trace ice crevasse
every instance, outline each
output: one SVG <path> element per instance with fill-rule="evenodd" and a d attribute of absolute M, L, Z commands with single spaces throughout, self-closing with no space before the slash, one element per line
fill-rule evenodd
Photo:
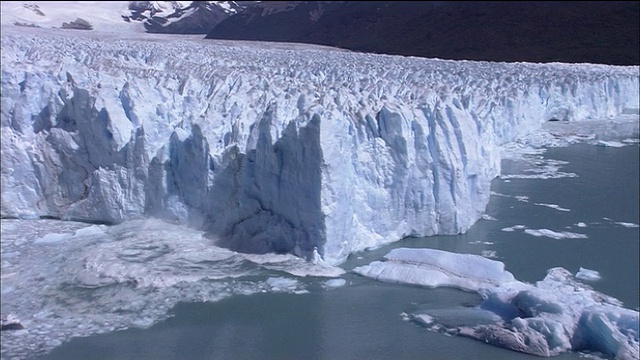
<path fill-rule="evenodd" d="M 2 191 L 1 216 L 25 218 L 50 217 L 115 223 L 143 217 L 157 217 L 206 229 L 218 243 L 239 251 L 292 253 L 310 259 L 316 250 L 326 263 L 339 264 L 352 252 L 413 236 L 462 233 L 481 217 L 488 201 L 490 182 L 500 173 L 500 147 L 539 128 L 548 120 L 578 121 L 610 118 L 639 108 L 639 68 L 585 64 L 545 64 L 456 61 L 355 53 L 314 47 L 263 45 L 173 38 L 145 40 L 45 32 L 2 29 Z"/>

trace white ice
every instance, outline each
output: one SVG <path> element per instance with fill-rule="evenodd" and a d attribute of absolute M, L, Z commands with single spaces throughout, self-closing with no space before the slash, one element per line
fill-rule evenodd
<path fill-rule="evenodd" d="M 565 121 L 547 122 L 540 128 L 518 139 L 503 152 L 503 156 L 507 158 L 513 157 L 518 158 L 525 154 L 533 155 L 531 151 L 531 146 L 544 152 L 544 148 L 563 146 L 578 143 L 584 143 L 603 146 L 611 145 L 616 146 L 633 144 L 637 142 L 640 124 L 638 120 L 638 109 L 627 109 L 614 119 L 588 118 L 581 122 Z"/>
<path fill-rule="evenodd" d="M 564 208 L 556 204 L 539 203 L 535 203 L 535 205 L 548 207 L 554 209 L 561 211 L 566 211 L 564 212 L 570 211 L 570 209 Z"/>
<path fill-rule="evenodd" d="M 297 276 L 339 277 L 343 270 L 333 267 L 355 251 L 379 246 L 407 236 L 464 233 L 483 213 L 489 197 L 491 180 L 500 174 L 500 159 L 511 154 L 531 156 L 533 165 L 524 177 L 551 178 L 576 175 L 559 171 L 563 162 L 539 161 L 540 151 L 531 146 L 579 141 L 612 141 L 600 127 L 626 137 L 636 132 L 640 93 L 638 68 L 584 64 L 543 64 L 454 61 L 354 53 L 312 45 L 201 40 L 186 36 L 141 36 L 130 29 L 141 24 L 114 23 L 119 3 L 91 2 L 91 7 L 73 6 L 97 31 L 38 29 L 10 25 L 19 20 L 50 28 L 75 19 L 61 16 L 61 2 L 41 2 L 42 15 L 18 2 L 2 2 L 1 216 L 23 218 L 54 217 L 120 223 L 112 228 L 67 222 L 45 222 L 46 229 L 28 221 L 2 222 L 2 309 L 16 314 L 28 328 L 26 335 L 3 334 L 3 347 L 19 355 L 29 343 L 39 352 L 69 338 L 134 326 L 147 326 L 162 318 L 177 301 L 209 301 L 232 295 L 275 290 L 304 291 L 303 283 L 289 280 L 250 280 L 257 270 Z M 501 264 L 478 256 L 427 255 L 427 263 L 401 251 L 384 263 L 362 268 L 382 278 L 420 281 L 429 286 L 448 285 L 475 291 L 511 280 Z M 246 255 L 215 246 L 215 242 L 242 251 L 292 253 L 288 255 Z M 192 228 L 158 222 L 138 222 L 146 216 L 167 219 Z M 436 280 L 410 275 L 416 269 Z M 209 238 L 195 228 L 209 230 Z"/>
<path fill-rule="evenodd" d="M 629 228 L 636 228 L 640 227 L 640 225 L 634 223 L 624 222 L 613 222 L 616 224 Z"/>
<path fill-rule="evenodd" d="M 549 237 L 555 239 L 582 239 L 587 238 L 587 235 L 583 234 L 564 231 L 558 232 L 548 229 L 525 229 L 524 232 L 531 235 L 538 237 Z"/>
<path fill-rule="evenodd" d="M 502 228 L 501 231 L 508 232 L 512 232 L 516 230 L 522 230 L 526 229 L 526 226 L 524 225 L 514 225 L 514 226 Z"/>
<path fill-rule="evenodd" d="M 554 268 L 549 270 L 544 280 L 531 284 L 515 280 L 501 262 L 485 259 L 478 261 L 476 255 L 447 253 L 439 250 L 423 249 L 396 249 L 389 253 L 383 263 L 378 261 L 353 270 L 361 275 L 381 280 L 428 286 L 449 286 L 477 291 L 483 300 L 478 307 L 463 309 L 469 315 L 461 316 L 461 309 L 434 310 L 408 315 L 412 319 L 433 330 L 470 337 L 498 346 L 540 356 L 551 356 L 574 350 L 598 352 L 621 359 L 638 359 L 639 333 L 638 312 L 624 307 L 620 301 L 600 293 L 585 285 L 575 281 L 571 273 L 562 268 Z M 592 278 L 595 274 L 592 270 L 583 269 L 578 273 Z M 455 319 L 455 324 L 446 319 Z"/>
<path fill-rule="evenodd" d="M 331 279 L 324 282 L 324 286 L 328 288 L 332 288 L 341 287 L 345 285 L 346 285 L 346 280 L 341 278 L 337 278 L 339 279 Z"/>
<path fill-rule="evenodd" d="M 273 289 L 278 291 L 289 290 L 295 290 L 299 285 L 298 280 L 294 279 L 282 277 L 271 277 L 266 280 L 267 285 L 268 285 Z"/>
<path fill-rule="evenodd" d="M 470 254 L 458 254 L 439 250 L 398 248 L 385 255 L 385 261 L 375 261 L 370 264 L 353 269 L 355 273 L 382 281 L 391 282 L 407 283 L 431 287 L 448 286 L 471 291 L 479 291 L 484 288 L 491 288 L 499 284 L 515 280 L 510 272 L 504 270 L 504 263 L 490 260 L 482 256 Z"/>
<path fill-rule="evenodd" d="M 117 223 L 141 217 L 160 217 L 210 231 L 221 244 L 245 252 L 287 252 L 310 259 L 315 251 L 329 264 L 340 264 L 352 252 L 387 244 L 405 237 L 463 233 L 482 216 L 488 203 L 491 180 L 500 174 L 500 162 L 509 144 L 540 131 L 550 118 L 573 124 L 596 122 L 611 124 L 637 113 L 640 97 L 638 68 L 587 64 L 544 64 L 455 61 L 355 53 L 309 45 L 219 41 L 172 36 L 133 36 L 128 34 L 15 27 L 3 23 L 2 36 L 2 216 L 35 218 L 43 216 Z M 571 176 L 557 171 L 560 164 L 549 161 L 526 175 L 541 178 Z M 521 140 L 518 151 L 529 151 Z"/>
<path fill-rule="evenodd" d="M 492 216 L 487 214 L 483 214 L 481 218 L 485 220 L 491 221 L 495 221 L 497 220 L 496 218 Z"/>
<path fill-rule="evenodd" d="M 336 278 L 331 284 L 337 286 L 345 270 L 324 264 L 316 264 L 290 254 L 243 254 L 214 246 L 204 232 L 158 220 L 133 220 L 114 226 L 96 225 L 67 221 L 45 220 L 12 220 L 2 219 L 0 242 L 2 255 L 1 272 L 2 314 L 17 317 L 25 329 L 18 332 L 2 331 L 3 358 L 29 358 L 47 351 L 71 338 L 132 327 L 147 327 L 167 317 L 169 310 L 180 301 L 215 301 L 237 294 L 247 295 L 263 292 L 301 293 L 307 290 L 299 278 L 317 279 L 322 284 Z"/>
<path fill-rule="evenodd" d="M 524 225 L 516 225 L 508 227 L 502 228 L 501 231 L 508 232 L 513 232 L 517 230 L 521 230 L 525 233 L 533 236 L 540 237 L 549 237 L 555 239 L 583 239 L 588 238 L 586 234 L 576 233 L 567 231 L 563 231 L 559 232 L 548 229 L 531 229 Z M 584 227 L 580 225 L 576 225 L 579 227 Z"/>
<path fill-rule="evenodd" d="M 122 15 L 132 15 L 128 9 L 129 1 L 2 1 L 0 8 L 3 25 L 18 23 L 46 28 L 61 28 L 63 23 L 74 21 L 78 18 L 84 19 L 90 23 L 95 31 L 109 32 L 144 33 L 145 29 L 141 23 L 128 23 L 123 20 Z M 83 30 L 70 30 L 73 37 L 73 32 Z"/>
<path fill-rule="evenodd" d="M 502 173 L 499 177 L 504 180 L 509 179 L 557 179 L 578 176 L 574 173 L 565 172 L 560 170 L 568 162 L 545 158 L 539 153 L 529 153 L 529 149 L 525 147 L 526 151 L 522 152 L 523 148 L 520 148 L 521 145 L 514 143 L 506 145 L 503 149 L 503 156 L 514 159 L 519 159 L 528 165 L 528 168 L 522 170 L 514 174 Z M 520 201 L 526 201 L 529 199 L 524 198 Z"/>
<path fill-rule="evenodd" d="M 580 267 L 579 271 L 576 273 L 575 277 L 582 280 L 593 281 L 600 280 L 601 277 L 598 271 L 594 270 L 592 270 Z"/>
<path fill-rule="evenodd" d="M 610 147 L 623 147 L 628 145 L 624 143 L 617 141 L 607 141 L 602 140 L 598 141 L 597 145 L 601 146 Z"/>

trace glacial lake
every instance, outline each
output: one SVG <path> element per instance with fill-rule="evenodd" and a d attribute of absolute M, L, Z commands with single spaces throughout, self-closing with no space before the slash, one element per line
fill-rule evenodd
<path fill-rule="evenodd" d="M 378 282 L 349 272 L 341 277 L 347 281 L 343 287 L 326 288 L 324 279 L 308 277 L 299 278 L 308 291 L 296 294 L 270 293 L 232 296 L 213 303 L 180 303 L 171 310 L 171 317 L 146 329 L 130 329 L 69 340 L 41 359 L 374 359 L 541 359 L 533 356 L 502 349 L 471 339 L 434 332 L 405 319 L 402 315 L 420 309 L 430 309 L 444 317 L 440 320 L 452 324 L 466 322 L 460 309 L 478 304 L 481 298 L 474 293 L 448 288 L 433 289 Z M 637 143 L 619 148 L 580 144 L 548 149 L 542 156 L 546 162 L 558 167 L 556 172 L 567 175 L 548 178 L 532 176 L 507 176 L 493 180 L 491 199 L 484 218 L 463 235 L 408 239 L 376 249 L 354 254 L 341 266 L 346 270 L 378 260 L 392 249 L 399 247 L 432 248 L 461 253 L 479 254 L 504 262 L 517 279 L 531 283 L 543 279 L 548 269 L 562 266 L 574 274 L 582 267 L 598 271 L 602 279 L 586 282 L 596 290 L 621 300 L 627 308 L 638 310 L 639 300 L 639 149 Z M 503 174 L 530 174 L 526 170 L 529 165 L 521 161 L 503 161 Z M 586 235 L 580 238 L 554 238 L 526 233 L 523 228 Z M 584 359 L 584 354 L 565 352 L 554 359 Z"/>

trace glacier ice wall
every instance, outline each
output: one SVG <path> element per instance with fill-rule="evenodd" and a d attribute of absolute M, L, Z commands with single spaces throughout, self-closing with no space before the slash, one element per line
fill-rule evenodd
<path fill-rule="evenodd" d="M 488 202 L 490 181 L 500 173 L 499 147 L 537 129 L 549 119 L 573 121 L 611 118 L 639 107 L 639 68 L 593 65 L 468 62 L 353 53 L 307 46 L 207 41 L 181 37 L 149 37 L 142 39 L 28 29 L 2 30 L 2 178 L 2 217 L 48 217 L 116 223 L 142 217 L 160 217 L 205 229 L 221 244 L 246 252 L 288 252 L 309 258 L 316 248 L 327 263 L 340 264 L 351 252 L 413 236 L 463 233 L 479 218 Z"/>

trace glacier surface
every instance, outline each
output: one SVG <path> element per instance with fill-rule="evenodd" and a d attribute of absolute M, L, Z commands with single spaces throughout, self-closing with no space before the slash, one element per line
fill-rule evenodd
<path fill-rule="evenodd" d="M 477 292 L 483 299 L 478 306 L 464 309 L 436 310 L 406 315 L 411 319 L 433 330 L 469 337 L 512 350 L 540 356 L 552 356 L 569 351 L 585 351 L 597 352 L 620 359 L 639 359 L 639 315 L 637 311 L 625 308 L 619 300 L 603 294 L 576 280 L 569 271 L 561 267 L 549 269 L 545 278 L 534 285 L 515 280 L 512 274 L 505 270 L 502 262 L 483 258 L 477 255 L 450 253 L 442 250 L 397 248 L 385 256 L 386 261 L 378 261 L 352 270 L 358 274 L 383 281 L 434 287 L 447 286 Z M 451 311 L 467 319 L 454 325 L 442 323 L 448 316 Z M 592 275 L 598 272 L 581 268 L 575 278 L 584 278 L 585 273 Z"/>
<path fill-rule="evenodd" d="M 1 217 L 30 218 L 44 217 L 113 223 L 153 216 L 207 230 L 213 242 L 237 251 L 258 253 L 277 252 L 312 258 L 315 250 L 327 264 L 340 264 L 352 252 L 414 236 L 462 233 L 481 217 L 489 198 L 491 180 L 500 174 L 501 147 L 534 133 L 550 120 L 577 123 L 637 112 L 640 95 L 638 68 L 583 64 L 545 64 L 456 61 L 353 53 L 296 44 L 265 44 L 202 40 L 191 37 L 133 37 L 73 31 L 2 27 L 2 171 Z"/>

